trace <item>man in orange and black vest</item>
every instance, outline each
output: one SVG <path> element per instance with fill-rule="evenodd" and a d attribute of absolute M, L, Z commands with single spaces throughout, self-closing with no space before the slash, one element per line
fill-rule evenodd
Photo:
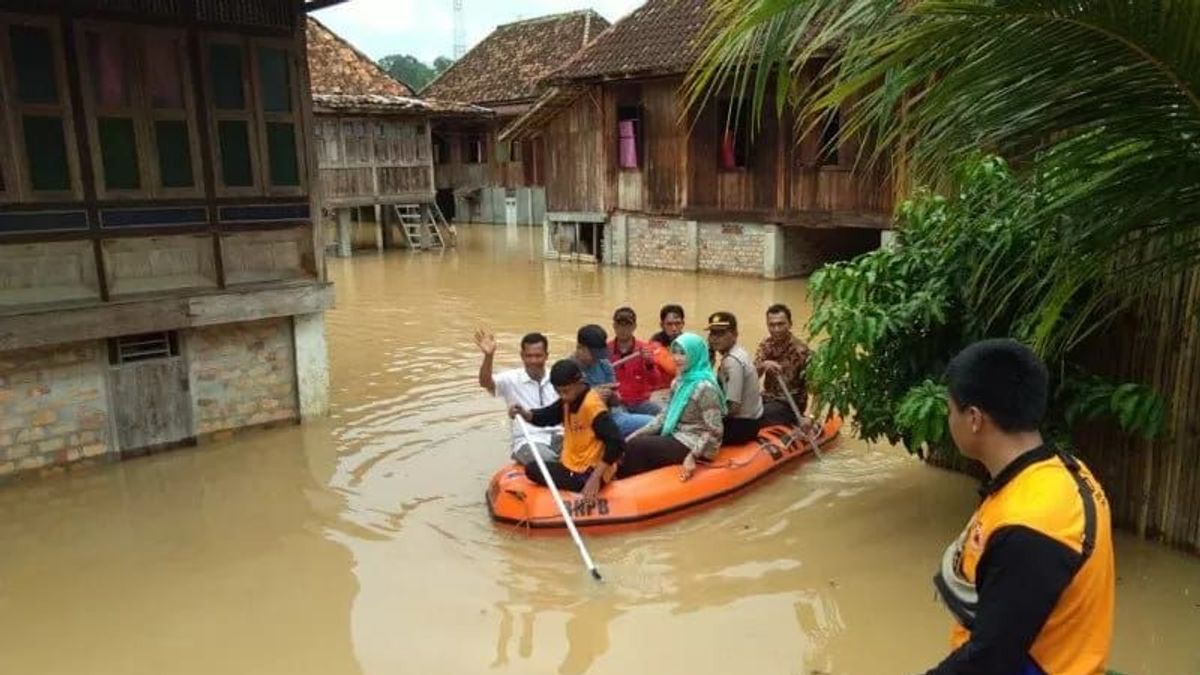
<path fill-rule="evenodd" d="M 981 504 L 958 539 L 947 550 L 933 582 L 956 621 L 951 636 L 952 653 L 926 675 L 992 674 L 999 675 L 1090 675 L 1104 673 L 1112 638 L 1115 580 L 1109 504 L 1101 488 L 1086 466 L 1073 457 L 1045 444 L 1039 430 L 1048 400 L 1047 368 L 1029 348 L 1011 340 L 986 340 L 967 347 L 951 361 L 946 372 L 950 396 L 949 428 L 954 441 L 962 453 L 983 463 L 991 477 L 983 487 Z"/>

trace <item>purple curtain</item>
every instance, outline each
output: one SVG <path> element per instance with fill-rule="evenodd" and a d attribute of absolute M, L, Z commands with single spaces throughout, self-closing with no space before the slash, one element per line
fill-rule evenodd
<path fill-rule="evenodd" d="M 619 140 L 619 164 L 620 168 L 638 168 L 639 164 L 638 159 L 636 129 L 634 120 L 622 120 L 618 122 Z"/>

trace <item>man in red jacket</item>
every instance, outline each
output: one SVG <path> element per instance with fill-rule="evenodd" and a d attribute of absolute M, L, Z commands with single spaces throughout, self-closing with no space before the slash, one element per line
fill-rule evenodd
<path fill-rule="evenodd" d="M 614 339 L 608 343 L 609 357 L 614 366 L 620 400 L 630 413 L 656 415 L 662 408 L 650 400 L 652 392 L 660 388 L 663 381 L 670 382 L 670 376 L 663 371 L 655 353 L 663 350 L 657 345 L 639 340 L 634 335 L 637 325 L 636 311 L 629 307 L 621 307 L 614 312 L 613 319 Z"/>

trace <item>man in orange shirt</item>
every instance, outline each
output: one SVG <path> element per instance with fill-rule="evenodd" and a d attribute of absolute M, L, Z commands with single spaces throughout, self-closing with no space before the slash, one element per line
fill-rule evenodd
<path fill-rule="evenodd" d="M 982 502 L 960 536 L 947 549 L 934 582 L 938 592 L 956 620 L 951 637 L 952 653 L 926 675 L 1096 675 L 1104 673 L 1112 638 L 1115 578 L 1109 505 L 1101 487 L 1082 461 L 1045 443 L 1039 430 L 1048 399 L 1048 374 L 1043 362 L 1027 347 L 1012 340 L 987 340 L 968 346 L 949 363 L 946 375 L 949 391 L 949 429 L 962 454 L 981 461 L 992 478 L 981 488 Z"/>
<path fill-rule="evenodd" d="M 675 364 L 670 355 L 669 348 L 674 340 L 683 333 L 685 325 L 685 316 L 684 309 L 679 304 L 666 304 L 660 310 L 660 331 L 651 336 L 650 341 L 655 362 L 658 367 L 658 379 L 654 388 L 659 393 L 669 390 L 672 382 L 677 373 Z"/>
<path fill-rule="evenodd" d="M 609 413 L 603 397 L 585 381 L 580 365 L 572 360 L 559 360 L 550 370 L 550 380 L 559 395 L 560 402 L 531 411 L 519 405 L 512 406 L 509 411 L 510 417 L 520 416 L 528 422 L 539 427 L 554 427 L 562 424 L 564 431 L 562 452 L 559 461 L 546 462 L 547 470 L 556 486 L 562 489 L 577 492 L 586 500 L 594 499 L 602 485 L 612 478 L 613 468 L 625 451 L 625 441 Z M 525 466 L 526 476 L 536 483 L 545 484 L 545 480 L 535 462 Z"/>

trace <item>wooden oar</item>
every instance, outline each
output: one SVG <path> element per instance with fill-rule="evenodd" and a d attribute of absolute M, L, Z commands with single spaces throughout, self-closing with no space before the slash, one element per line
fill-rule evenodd
<path fill-rule="evenodd" d="M 518 416 L 514 418 L 517 422 L 526 441 L 529 445 L 533 455 L 546 484 L 549 489 L 588 570 L 596 580 L 603 580 L 586 547 L 567 509 L 536 445 L 530 435 L 528 426 L 522 417 Z"/>
<path fill-rule="evenodd" d="M 787 383 L 779 372 L 772 371 L 776 378 L 795 416 L 798 425 L 802 423 L 803 417 L 790 391 Z M 810 437 L 809 440 L 815 455 L 819 460 L 823 460 L 823 456 L 819 448 L 819 444 Z"/>

